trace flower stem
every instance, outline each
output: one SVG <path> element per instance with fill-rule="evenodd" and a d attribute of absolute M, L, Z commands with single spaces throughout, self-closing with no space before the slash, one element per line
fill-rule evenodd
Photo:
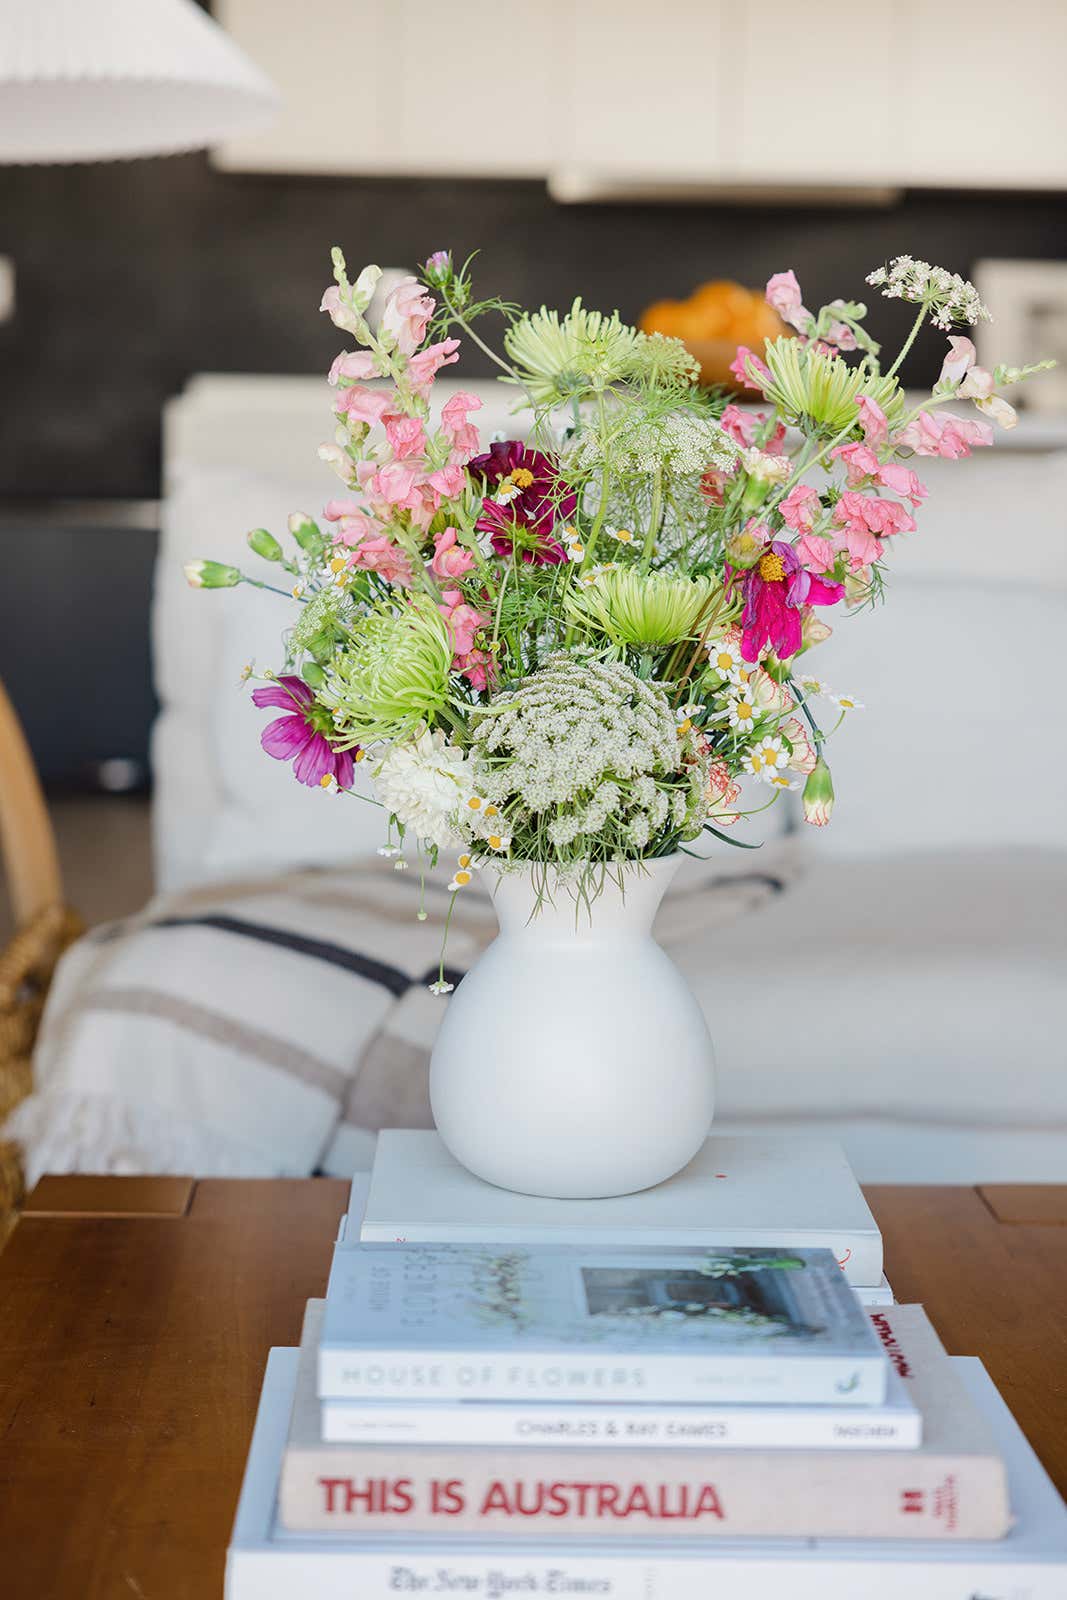
<path fill-rule="evenodd" d="M 887 379 L 893 377 L 899 368 L 913 344 L 925 319 L 929 307 L 925 300 L 921 305 L 910 332 L 895 360 L 885 375 Z"/>
<path fill-rule="evenodd" d="M 652 494 L 648 526 L 645 535 L 640 566 L 641 575 L 646 575 L 649 569 L 659 529 L 662 511 L 663 474 L 661 465 L 656 468 L 653 478 Z"/>

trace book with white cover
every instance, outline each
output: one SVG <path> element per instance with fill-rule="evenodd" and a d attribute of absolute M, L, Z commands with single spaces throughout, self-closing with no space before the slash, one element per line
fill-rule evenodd
<path fill-rule="evenodd" d="M 321 1438 L 324 1443 L 358 1445 L 505 1445 L 547 1449 L 576 1446 L 603 1449 L 750 1449 L 757 1448 L 914 1450 L 922 1441 L 922 1417 L 899 1373 L 890 1362 L 885 1405 L 850 1409 L 834 1405 L 698 1404 L 663 1406 L 640 1401 L 613 1405 L 549 1400 L 508 1402 L 471 1400 L 326 1400 L 319 1402 Z M 318 1348 L 325 1300 L 310 1300 L 301 1341 L 302 1357 Z"/>
<path fill-rule="evenodd" d="M 227 1562 L 225 1600 L 286 1600 L 313 1595 L 320 1600 L 395 1600 L 396 1594 L 455 1592 L 490 1600 L 510 1594 L 614 1600 L 711 1600 L 733 1594 L 756 1600 L 984 1600 L 1063 1600 L 1067 1590 L 1067 1510 L 978 1360 L 953 1357 L 953 1363 L 989 1423 L 1007 1465 L 1015 1523 L 1004 1540 L 981 1543 L 890 1541 L 751 1539 L 651 1546 L 636 1542 L 624 1551 L 586 1541 L 547 1544 L 516 1536 L 504 1546 L 414 1534 L 399 1553 L 395 1541 L 287 1534 L 277 1526 L 275 1512 L 281 1465 L 295 1388 L 298 1351 L 278 1349 L 271 1351 Z"/>
<path fill-rule="evenodd" d="M 319 1391 L 321 1398 L 396 1397 L 511 1399 L 520 1398 L 793 1401 L 861 1406 L 884 1403 L 887 1361 L 867 1318 L 829 1251 L 796 1249 L 619 1249 L 573 1246 L 371 1244 L 335 1247 L 319 1354 Z"/>
<path fill-rule="evenodd" d="M 688 1246 L 781 1246 L 831 1249 L 853 1286 L 878 1286 L 884 1269 L 881 1234 L 839 1144 L 830 1140 L 712 1135 L 685 1169 L 662 1184 L 634 1195 L 592 1200 L 559 1200 L 519 1194 L 490 1185 L 461 1167 L 434 1131 L 384 1129 L 379 1135 L 366 1205 L 361 1189 L 345 1233 L 346 1242 L 494 1242 Z"/>
<path fill-rule="evenodd" d="M 534 1450 L 516 1441 L 505 1445 L 323 1443 L 316 1385 L 316 1347 L 321 1314 L 314 1306 L 306 1316 L 301 1361 L 279 1495 L 279 1520 L 287 1530 L 351 1535 L 391 1534 L 402 1543 L 414 1533 L 437 1533 L 447 1541 L 466 1535 L 492 1541 L 528 1534 L 550 1542 L 578 1537 L 615 1541 L 737 1538 L 743 1536 L 916 1538 L 970 1540 L 1003 1538 L 1010 1523 L 1005 1469 L 985 1420 L 967 1392 L 920 1306 L 882 1309 L 871 1316 L 924 1418 L 924 1444 L 915 1451 L 755 1448 L 726 1450 L 712 1442 L 690 1451 L 634 1442 L 625 1452 L 579 1441 Z"/>

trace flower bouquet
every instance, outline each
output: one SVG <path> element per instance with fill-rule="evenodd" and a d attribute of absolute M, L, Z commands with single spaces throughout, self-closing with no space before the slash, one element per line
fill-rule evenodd
<path fill-rule="evenodd" d="M 659 1181 L 688 1161 L 706 1135 L 713 1103 L 705 1021 L 683 981 L 648 935 L 657 902 L 677 864 L 705 838 L 729 843 L 733 825 L 797 789 L 806 822 L 825 826 L 835 803 L 826 740 L 859 705 L 808 670 L 808 658 L 837 617 L 881 601 L 892 542 L 911 532 L 926 492 L 912 464 L 922 456 L 966 457 L 1015 418 L 1001 391 L 1040 368 L 982 370 L 969 337 L 951 332 L 989 315 L 969 282 L 905 256 L 870 274 L 869 283 L 916 306 L 903 349 L 884 367 L 858 301 L 806 309 L 792 271 L 771 278 L 766 299 L 791 331 L 739 352 L 732 371 L 754 403 L 729 404 L 697 387 L 697 365 L 678 339 L 642 332 L 575 302 L 565 314 L 476 299 L 470 269 L 440 251 L 393 290 L 374 329 L 366 318 L 380 270 L 370 265 L 351 283 L 339 250 L 321 308 L 354 342 L 330 367 L 336 434 L 319 452 L 344 485 L 319 519 L 294 512 L 288 548 L 262 527 L 247 537 L 277 582 L 206 560 L 187 568 L 190 583 L 210 589 L 250 583 L 285 594 L 294 606 L 277 665 L 252 692 L 256 705 L 279 713 L 262 732 L 263 747 L 307 786 L 354 796 L 355 763 L 366 762 L 394 866 L 448 864 L 450 906 L 485 867 L 503 932 L 451 1001 L 430 1068 L 438 1129 L 460 1160 L 497 1184 L 553 1194 L 614 1194 Z M 436 375 L 458 360 L 460 333 L 486 351 L 533 418 L 524 438 L 479 438 L 479 398 L 460 389 L 435 406 Z M 896 374 L 926 322 L 950 335 L 939 382 L 920 404 L 909 403 Z M 945 411 L 948 401 L 972 401 L 976 415 Z M 499 349 L 480 330 L 502 322 Z M 442 961 L 433 992 L 449 992 Z"/>

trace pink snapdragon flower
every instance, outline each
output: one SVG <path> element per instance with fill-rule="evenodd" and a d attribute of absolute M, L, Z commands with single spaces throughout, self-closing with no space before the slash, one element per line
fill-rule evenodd
<path fill-rule="evenodd" d="M 385 434 L 396 460 L 406 460 L 412 457 L 422 457 L 426 447 L 426 439 L 422 418 L 402 414 L 388 413 L 383 416 Z"/>
<path fill-rule="evenodd" d="M 374 538 L 365 538 L 356 545 L 347 563 L 348 567 L 375 573 L 388 583 L 400 588 L 411 588 L 415 582 L 411 560 L 405 551 L 385 534 Z"/>
<path fill-rule="evenodd" d="M 324 509 L 324 518 L 336 524 L 333 542 L 353 546 L 365 539 L 382 531 L 383 523 L 373 516 L 370 510 L 364 502 L 351 499 L 330 499 Z"/>
<path fill-rule="evenodd" d="M 730 438 L 742 448 L 751 448 L 756 442 L 757 434 L 763 430 L 769 418 L 769 414 L 765 412 L 749 412 L 741 410 L 736 404 L 731 403 L 725 407 L 720 418 L 720 425 Z M 770 439 L 758 447 L 768 455 L 782 455 L 786 429 L 783 424 L 778 423 Z"/>
<path fill-rule="evenodd" d="M 454 654 L 452 668 L 466 678 L 478 691 L 488 687 L 492 679 L 494 664 L 490 653 L 476 644 L 476 633 L 487 625 L 489 619 L 466 602 L 459 589 L 447 589 L 442 592 L 442 603 L 439 609 L 447 624 Z"/>
<path fill-rule="evenodd" d="M 317 702 L 311 688 L 296 675 L 284 675 L 265 687 L 254 690 L 252 697 L 256 706 L 281 708 L 286 714 L 266 725 L 261 734 L 261 747 L 274 759 L 293 762 L 294 776 L 308 787 L 322 786 L 323 779 L 333 779 L 341 790 L 351 788 L 354 774 L 354 756 L 351 750 L 335 750 L 326 736 L 333 727 L 330 711 Z"/>
<path fill-rule="evenodd" d="M 772 375 L 766 363 L 747 346 L 739 344 L 734 360 L 730 364 L 728 369 L 742 386 L 759 391 L 772 381 Z"/>
<path fill-rule="evenodd" d="M 460 340 L 450 338 L 413 353 L 409 359 L 407 373 L 413 388 L 425 398 L 431 388 L 436 375 L 443 367 L 457 362 Z"/>
<path fill-rule="evenodd" d="M 812 315 L 802 303 L 800 287 L 794 271 L 790 270 L 773 274 L 766 284 L 765 298 L 782 319 L 802 334 L 809 335 L 814 320 Z"/>
<path fill-rule="evenodd" d="M 948 338 L 949 351 L 944 360 L 939 377 L 939 385 L 959 384 L 977 360 L 977 351 L 972 341 L 968 337 L 952 335 Z"/>
<path fill-rule="evenodd" d="M 480 440 L 477 427 L 469 421 L 469 413 L 482 408 L 482 402 L 480 398 L 466 391 L 457 391 L 446 402 L 441 411 L 441 428 L 449 438 L 451 446 L 449 460 L 450 465 L 465 465 L 480 446 Z"/>
<path fill-rule="evenodd" d="M 866 444 L 875 450 L 886 442 L 888 437 L 888 424 L 884 411 L 872 398 L 861 394 L 856 400 L 860 426 L 863 432 Z"/>
<path fill-rule="evenodd" d="M 820 498 L 816 490 L 811 486 L 798 483 L 781 501 L 778 508 L 784 522 L 794 532 L 804 534 L 811 532 L 815 520 L 822 510 Z"/>
<path fill-rule="evenodd" d="M 336 386 L 342 378 L 351 381 L 363 380 L 377 375 L 377 363 L 374 354 L 368 351 L 346 351 L 339 354 L 334 360 L 329 370 L 328 381 L 331 386 Z"/>
<path fill-rule="evenodd" d="M 388 296 L 381 319 L 381 331 L 392 335 L 401 354 L 412 357 L 422 343 L 435 307 L 435 300 L 426 294 L 416 278 L 412 276 L 403 278 Z"/>
<path fill-rule="evenodd" d="M 475 558 L 472 552 L 459 544 L 457 530 L 452 527 L 446 527 L 435 539 L 431 570 L 436 577 L 443 580 L 454 580 L 461 577 L 475 565 Z"/>
<path fill-rule="evenodd" d="M 343 415 L 351 422 L 359 422 L 370 428 L 378 423 L 389 408 L 393 396 L 379 390 L 371 390 L 356 383 L 338 391 L 334 404 L 334 412 L 339 416 Z"/>
<path fill-rule="evenodd" d="M 813 575 L 803 568 L 795 546 L 784 541 L 772 541 L 752 567 L 740 573 L 727 569 L 728 587 L 738 581 L 744 598 L 742 617 L 742 654 L 748 662 L 758 661 L 764 648 L 770 646 L 783 661 L 794 655 L 801 648 L 803 611 L 806 606 L 835 604 L 844 597 L 843 586 Z"/>
<path fill-rule="evenodd" d="M 438 505 L 441 498 L 454 499 L 462 494 L 466 482 L 462 467 L 458 464 L 448 464 L 428 474 L 427 484 L 438 497 Z"/>
<path fill-rule="evenodd" d="M 966 419 L 947 414 L 920 411 L 917 417 L 900 430 L 892 442 L 896 448 L 911 448 L 917 455 L 950 459 L 960 459 L 969 456 L 973 448 L 991 446 L 993 442 L 993 430 L 989 424 L 973 419 Z"/>

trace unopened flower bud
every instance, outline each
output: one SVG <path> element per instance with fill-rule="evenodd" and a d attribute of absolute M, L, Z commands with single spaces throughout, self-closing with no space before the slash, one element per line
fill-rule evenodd
<path fill-rule="evenodd" d="M 235 567 L 208 560 L 199 560 L 185 564 L 184 570 L 185 576 L 190 586 L 196 588 L 216 589 L 237 586 L 242 580 L 242 573 Z"/>
<path fill-rule="evenodd" d="M 247 544 L 252 551 L 263 559 L 272 562 L 279 562 L 283 560 L 284 553 L 278 540 L 267 530 L 263 528 L 257 528 L 250 531 L 247 535 Z"/>
<path fill-rule="evenodd" d="M 323 668 L 317 663 L 313 661 L 308 661 L 301 667 L 301 676 L 311 689 L 318 690 L 326 683 L 326 674 Z"/>
<path fill-rule="evenodd" d="M 807 607 L 802 616 L 802 640 L 800 653 L 813 647 L 823 642 L 831 636 L 833 630 L 828 624 L 817 616 L 811 607 Z"/>
<path fill-rule="evenodd" d="M 736 569 L 745 570 L 754 566 L 763 552 L 767 541 L 764 530 L 757 523 L 749 523 L 743 528 L 732 533 L 726 543 L 725 553 L 728 563 Z"/>
<path fill-rule="evenodd" d="M 379 266 L 372 264 L 363 268 L 351 290 L 349 302 L 356 311 L 363 312 L 369 306 L 382 275 L 382 270 Z"/>
<path fill-rule="evenodd" d="M 805 821 L 813 826 L 822 827 L 829 823 L 834 803 L 834 793 L 830 770 L 824 759 L 820 756 L 806 780 L 802 797 L 802 804 Z"/>
<path fill-rule="evenodd" d="M 438 250 L 431 254 L 424 265 L 423 274 L 424 281 L 431 286 L 439 288 L 446 286 L 453 276 L 453 266 L 451 252 L 447 250 Z"/>
<path fill-rule="evenodd" d="M 288 519 L 288 528 L 291 535 L 306 553 L 313 555 L 319 555 L 325 547 L 325 540 L 317 524 L 305 512 L 293 512 Z"/>

